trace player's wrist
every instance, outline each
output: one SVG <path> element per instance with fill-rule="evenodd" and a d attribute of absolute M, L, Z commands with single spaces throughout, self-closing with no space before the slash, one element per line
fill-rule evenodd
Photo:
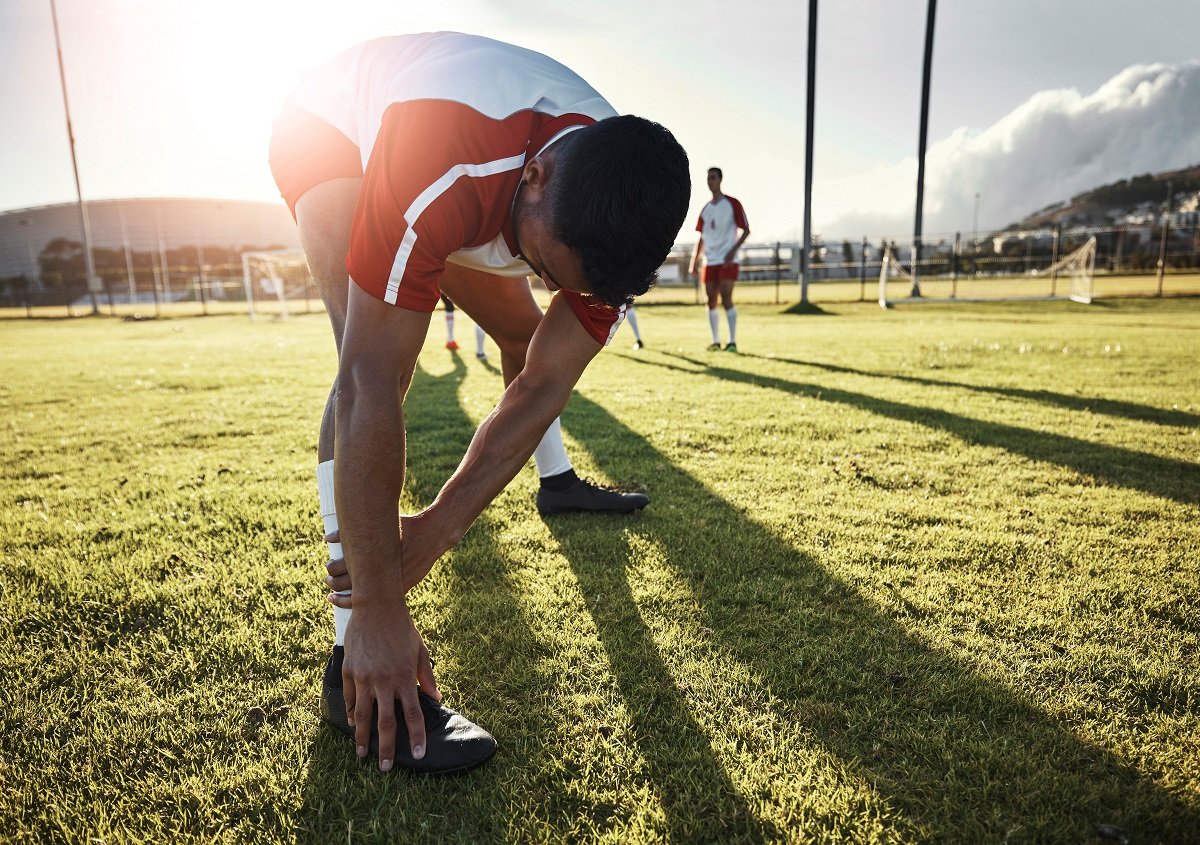
<path fill-rule="evenodd" d="M 407 615 L 406 599 L 410 586 L 406 584 L 400 567 L 396 566 L 391 571 L 377 574 L 370 578 L 355 577 L 353 581 L 353 605 L 356 612 L 360 610 L 370 614 L 380 611 L 392 613 L 402 610 Z"/>

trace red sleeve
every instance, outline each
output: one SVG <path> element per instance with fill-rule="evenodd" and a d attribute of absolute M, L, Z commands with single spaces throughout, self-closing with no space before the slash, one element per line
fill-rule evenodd
<path fill-rule="evenodd" d="M 696 223 L 695 231 L 703 233 L 704 225 L 703 209 Z"/>
<path fill-rule="evenodd" d="M 361 288 L 384 301 L 418 311 L 433 311 L 439 298 L 439 282 L 447 256 L 461 248 L 478 245 L 495 237 L 507 215 L 534 121 L 532 112 L 519 112 L 503 120 L 494 120 L 460 103 L 441 100 L 418 100 L 394 104 L 385 111 L 365 172 L 353 220 L 347 266 L 350 275 Z"/>
<path fill-rule="evenodd" d="M 730 198 L 733 205 L 735 226 L 749 232 L 748 222 L 742 204 L 734 198 Z"/>
<path fill-rule="evenodd" d="M 623 317 L 623 309 L 619 311 L 606 305 L 591 297 L 585 296 L 573 291 L 561 289 L 554 295 L 565 298 L 584 328 L 600 345 L 607 345 Z"/>

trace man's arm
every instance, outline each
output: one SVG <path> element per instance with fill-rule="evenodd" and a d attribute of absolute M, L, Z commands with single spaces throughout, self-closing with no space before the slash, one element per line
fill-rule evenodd
<path fill-rule="evenodd" d="M 562 411 L 582 373 L 602 347 L 584 328 L 563 296 L 555 296 L 531 340 L 523 369 L 507 388 L 495 409 L 479 426 L 460 464 L 431 505 L 414 520 L 403 541 L 406 576 L 427 572 L 437 558 L 459 541 L 473 522 L 528 461 L 547 428 Z"/>
<path fill-rule="evenodd" d="M 734 212 L 734 219 L 733 224 L 735 231 L 735 235 L 738 228 L 743 230 L 741 236 L 726 255 L 724 260 L 726 264 L 734 263 L 739 249 L 749 236 L 750 232 L 748 221 L 740 201 L 730 198 Z"/>
<path fill-rule="evenodd" d="M 703 253 L 704 243 L 703 233 L 701 234 L 695 250 L 692 254 L 688 271 L 691 276 L 695 277 L 698 273 L 698 267 L 700 259 Z"/>
<path fill-rule="evenodd" d="M 335 438 L 335 492 L 344 554 L 354 585 L 354 613 L 347 628 L 343 679 L 347 713 L 355 730 L 359 754 L 364 757 L 369 740 L 373 705 L 378 704 L 379 758 L 381 768 L 388 770 L 393 760 L 396 724 L 394 702 L 400 699 L 415 758 L 424 756 L 424 722 L 416 690 L 419 683 L 437 698 L 426 648 L 407 611 L 397 513 L 404 481 L 405 449 L 403 402 L 429 322 L 429 315 L 390 306 L 350 283 L 347 322 L 340 357 Z"/>
<path fill-rule="evenodd" d="M 741 236 L 736 242 L 732 248 L 725 257 L 725 264 L 733 263 L 737 255 L 739 249 L 749 236 L 750 232 L 749 228 L 744 228 Z"/>
<path fill-rule="evenodd" d="M 531 341 L 526 366 L 505 392 L 497 406 L 477 430 L 462 461 L 433 503 L 418 515 L 401 517 L 403 579 L 408 588 L 415 587 L 442 554 L 454 546 L 482 511 L 526 463 L 552 420 L 559 415 L 584 369 L 602 346 L 586 332 L 566 302 L 556 296 Z M 330 562 L 331 589 L 348 590 L 351 583 L 340 560 Z M 358 608 L 357 581 L 353 597 L 331 594 L 328 601 L 341 608 Z"/>

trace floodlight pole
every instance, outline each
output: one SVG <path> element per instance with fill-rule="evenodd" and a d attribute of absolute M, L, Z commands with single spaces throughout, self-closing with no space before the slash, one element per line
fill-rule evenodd
<path fill-rule="evenodd" d="M 1173 182 L 1167 181 L 1167 197 L 1165 214 L 1161 231 L 1160 250 L 1157 271 L 1157 297 L 1162 297 L 1165 271 L 1167 243 L 1173 199 Z"/>
<path fill-rule="evenodd" d="M 919 263 L 921 259 L 922 239 L 925 162 L 926 154 L 933 40 L 936 11 L 936 0 L 929 0 L 928 4 L 923 66 L 922 92 L 919 135 L 918 168 L 914 230 L 912 276 L 913 281 L 910 293 L 911 297 L 921 297 L 919 284 Z"/>
<path fill-rule="evenodd" d="M 99 279 L 95 272 L 92 253 L 90 224 L 86 208 L 82 197 L 72 124 L 69 109 L 69 105 L 55 0 L 50 0 L 57 59 L 63 98 L 69 144 L 80 216 L 88 290 L 92 301 L 92 315 L 100 315 L 96 293 L 99 288 Z"/>
<path fill-rule="evenodd" d="M 806 147 L 805 152 L 803 242 L 800 263 L 800 304 L 808 304 L 808 290 L 810 257 L 812 246 L 812 217 L 811 213 L 815 102 L 816 46 L 817 24 L 817 0 L 809 0 L 807 55 Z"/>
<path fill-rule="evenodd" d="M 973 250 L 977 251 L 978 247 L 978 223 L 979 213 L 980 193 L 975 191 L 974 198 L 974 212 L 973 217 L 972 240 Z"/>

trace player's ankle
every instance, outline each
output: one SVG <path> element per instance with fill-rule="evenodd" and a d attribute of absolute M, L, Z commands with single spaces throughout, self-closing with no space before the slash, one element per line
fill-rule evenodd
<path fill-rule="evenodd" d="M 550 476 L 541 477 L 540 482 L 541 488 L 556 492 L 568 489 L 578 481 L 578 477 L 573 468 L 561 473 Z"/>

